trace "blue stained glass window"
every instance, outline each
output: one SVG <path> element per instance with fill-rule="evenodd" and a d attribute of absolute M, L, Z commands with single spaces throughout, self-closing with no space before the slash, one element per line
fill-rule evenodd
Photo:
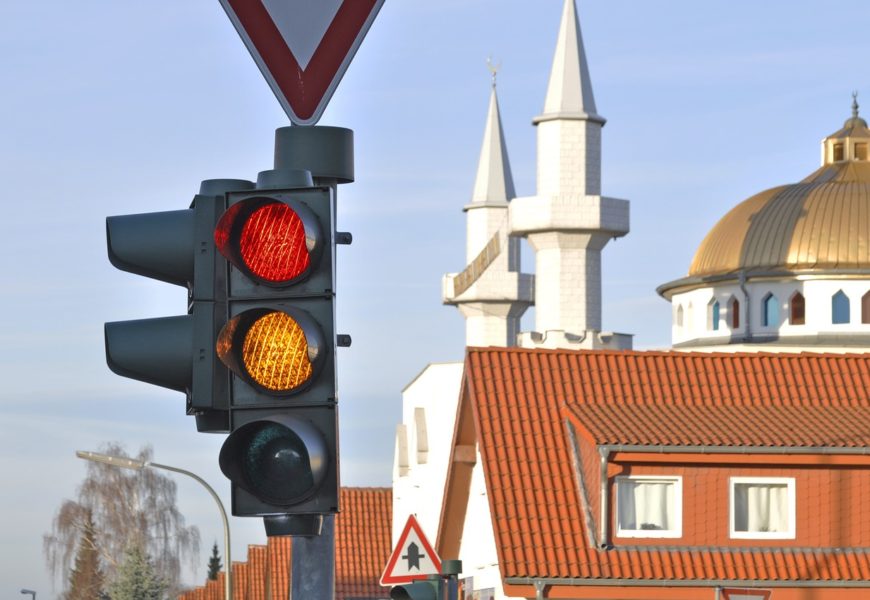
<path fill-rule="evenodd" d="M 832 300 L 832 324 L 845 324 L 850 322 L 850 304 L 849 299 L 844 292 L 841 290 L 833 295 Z"/>
<path fill-rule="evenodd" d="M 775 327 L 779 325 L 779 303 L 775 295 L 769 294 L 763 299 L 763 326 L 768 327 Z"/>

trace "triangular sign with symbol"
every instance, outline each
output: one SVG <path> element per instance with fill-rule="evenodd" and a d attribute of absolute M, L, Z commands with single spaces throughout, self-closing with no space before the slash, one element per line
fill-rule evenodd
<path fill-rule="evenodd" d="M 317 122 L 384 1 L 383 0 L 221 0 L 221 4 L 291 121 L 298 125 L 311 125 Z"/>
<path fill-rule="evenodd" d="M 424 579 L 431 574 L 438 574 L 441 570 L 441 562 L 422 530 L 414 515 L 410 515 L 406 524 L 388 561 L 380 580 L 381 586 L 391 586 Z"/>

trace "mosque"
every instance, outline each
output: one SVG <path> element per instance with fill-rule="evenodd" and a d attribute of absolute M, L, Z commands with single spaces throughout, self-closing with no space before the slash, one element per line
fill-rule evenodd
<path fill-rule="evenodd" d="M 844 126 L 821 141 L 821 167 L 800 181 L 763 191 L 736 205 L 712 228 L 695 253 L 686 276 L 663 284 L 656 291 L 672 305 L 672 350 L 633 352 L 631 334 L 602 331 L 601 254 L 610 240 L 629 234 L 629 201 L 602 195 L 601 138 L 605 120 L 597 110 L 574 0 L 565 0 L 542 112 L 533 119 L 537 135 L 536 194 L 523 198 L 515 194 L 496 92 L 493 84 L 475 182 L 465 211 L 467 225 L 466 268 L 442 278 L 443 303 L 457 307 L 466 320 L 466 361 L 429 364 L 403 391 L 403 421 L 397 426 L 393 478 L 393 543 L 412 513 L 441 556 L 463 560 L 464 598 L 568 598 L 851 599 L 870 597 L 870 508 L 858 498 L 870 491 L 870 401 L 870 262 L 870 130 L 855 100 Z M 535 254 L 534 275 L 521 272 L 519 243 L 524 237 Z M 534 331 L 520 332 L 520 318 L 529 306 L 535 306 Z"/>

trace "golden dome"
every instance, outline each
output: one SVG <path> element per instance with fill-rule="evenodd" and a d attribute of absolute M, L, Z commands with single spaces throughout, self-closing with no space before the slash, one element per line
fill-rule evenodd
<path fill-rule="evenodd" d="M 859 115 L 856 94 L 853 94 L 852 115 L 839 130 L 822 140 L 822 166 L 799 183 L 772 188 L 750 197 L 728 212 L 705 237 L 694 256 L 687 277 L 661 285 L 657 291 L 666 297 L 680 289 L 702 285 L 713 280 L 802 272 L 845 274 L 870 271 L 870 128 Z"/>
<path fill-rule="evenodd" d="M 865 160 L 853 159 L 827 163 L 800 183 L 773 188 L 752 196 L 728 212 L 707 235 L 696 252 L 689 271 L 689 277 L 704 277 L 739 272 L 749 272 L 870 269 L 870 164 Z"/>

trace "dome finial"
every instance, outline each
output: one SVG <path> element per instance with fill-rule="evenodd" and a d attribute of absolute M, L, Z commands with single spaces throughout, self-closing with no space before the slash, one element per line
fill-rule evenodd
<path fill-rule="evenodd" d="M 857 120 L 858 116 L 859 106 L 857 101 L 858 91 L 852 91 L 852 118 Z"/>
<path fill-rule="evenodd" d="M 503 64 L 500 61 L 497 65 L 493 63 L 491 55 L 487 59 L 487 67 L 491 74 L 492 87 L 495 88 L 497 84 L 497 74 Z"/>

